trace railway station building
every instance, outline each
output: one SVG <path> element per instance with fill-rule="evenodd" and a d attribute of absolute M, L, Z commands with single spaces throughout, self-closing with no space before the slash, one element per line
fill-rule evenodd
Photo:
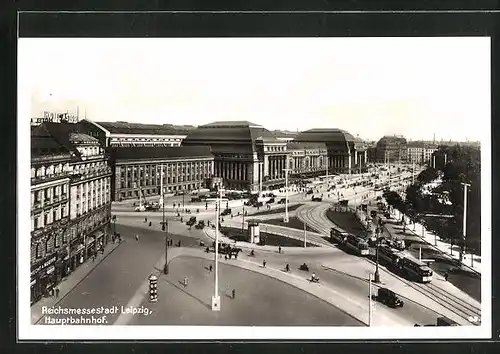
<path fill-rule="evenodd" d="M 207 187 L 213 175 L 214 158 L 209 147 L 204 146 L 196 147 L 157 147 L 114 147 L 110 149 L 110 162 L 113 173 L 112 182 L 113 200 L 118 201 L 128 199 L 138 199 L 142 197 L 159 196 L 161 193 L 160 189 L 162 184 L 161 179 L 163 168 L 163 185 L 165 193 L 187 192 Z"/>
<path fill-rule="evenodd" d="M 362 140 L 341 129 L 319 128 L 300 132 L 293 141 L 299 147 L 300 143 L 311 144 L 322 144 L 317 156 L 311 156 L 309 159 L 313 161 L 313 166 L 321 169 L 318 173 L 326 174 L 326 163 L 328 166 L 328 173 L 347 174 L 359 172 L 365 169 L 367 162 L 367 147 Z M 301 166 L 307 163 L 307 154 L 294 157 L 294 166 Z"/>
<path fill-rule="evenodd" d="M 209 146 L 214 157 L 214 176 L 222 178 L 224 189 L 259 191 L 261 183 L 263 188 L 273 188 L 280 185 L 284 185 L 285 179 L 286 160 L 288 154 L 286 141 L 277 139 L 270 131 L 260 125 L 246 121 L 219 121 L 200 126 L 188 134 L 181 144 L 185 146 Z"/>

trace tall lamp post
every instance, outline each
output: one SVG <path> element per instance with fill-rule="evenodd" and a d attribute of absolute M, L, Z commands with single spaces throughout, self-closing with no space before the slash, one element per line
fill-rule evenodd
<path fill-rule="evenodd" d="M 216 206 L 216 223 L 215 246 L 215 261 L 214 284 L 214 293 L 211 303 L 212 311 L 220 311 L 221 302 L 220 301 L 220 297 L 218 291 L 218 249 L 219 225 L 220 215 L 219 217 L 221 202 L 228 199 L 222 197 L 223 189 L 219 187 L 218 192 L 218 196 L 219 197 L 215 198 Z M 210 198 L 206 200 L 215 200 L 211 198 Z"/>
<path fill-rule="evenodd" d="M 467 193 L 468 187 L 472 186 L 471 185 L 467 183 L 461 183 L 464 187 L 464 197 L 463 226 L 462 241 L 462 245 L 460 249 L 460 262 L 462 262 L 463 258 L 463 254 L 465 246 L 466 233 L 467 219 Z M 471 254 L 471 258 L 473 258 L 472 256 Z"/>
<path fill-rule="evenodd" d="M 161 187 L 162 213 L 162 232 L 164 229 L 165 233 L 165 262 L 163 271 L 165 275 L 169 273 L 168 260 L 168 222 L 165 221 L 165 196 L 163 184 L 164 174 L 163 165 L 161 165 L 161 174 L 160 181 Z"/>
<path fill-rule="evenodd" d="M 288 223 L 289 222 L 288 207 L 288 174 L 289 172 L 288 159 L 286 159 L 286 168 L 284 169 L 285 173 L 285 216 L 283 220 L 284 223 Z"/>
<path fill-rule="evenodd" d="M 261 196 L 263 189 L 262 185 L 263 183 L 264 162 L 258 162 L 259 168 L 259 197 Z"/>
<path fill-rule="evenodd" d="M 376 283 L 380 283 L 379 263 L 379 241 L 380 229 L 378 226 L 376 229 L 376 268 L 374 276 L 374 282 Z"/>

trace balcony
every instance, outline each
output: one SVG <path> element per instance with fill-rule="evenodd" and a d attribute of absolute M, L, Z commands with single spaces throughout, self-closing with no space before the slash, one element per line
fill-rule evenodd
<path fill-rule="evenodd" d="M 65 172 L 60 172 L 56 174 L 46 175 L 42 176 L 34 177 L 31 178 L 31 183 L 32 185 L 42 183 L 54 181 L 59 179 L 63 179 L 67 178 L 71 176 L 71 173 L 68 171 L 63 171 Z"/>

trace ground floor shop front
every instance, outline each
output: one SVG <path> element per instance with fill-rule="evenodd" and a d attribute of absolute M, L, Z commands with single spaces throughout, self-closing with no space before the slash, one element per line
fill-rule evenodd
<path fill-rule="evenodd" d="M 81 238 L 73 240 L 69 245 L 58 250 L 43 260 L 31 266 L 31 272 L 30 287 L 31 289 L 31 304 L 35 303 L 45 296 L 54 296 L 54 290 L 61 281 L 73 272 L 87 260 L 104 249 L 111 239 L 111 225 L 109 221 L 105 224 L 101 225 L 90 233 L 82 236 Z"/>

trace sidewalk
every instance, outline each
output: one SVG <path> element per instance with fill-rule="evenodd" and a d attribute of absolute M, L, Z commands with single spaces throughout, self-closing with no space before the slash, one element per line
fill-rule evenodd
<path fill-rule="evenodd" d="M 42 315 L 42 307 L 52 307 L 56 305 L 67 295 L 91 272 L 110 254 L 124 242 L 126 242 L 123 239 L 122 242 L 110 243 L 104 248 L 104 254 L 98 253 L 95 262 L 90 258 L 84 263 L 79 266 L 79 267 L 66 277 L 62 279 L 60 283 L 56 285 L 60 290 L 58 299 L 54 296 L 47 297 L 43 297 L 37 302 L 31 306 L 31 312 L 32 324 L 36 324 L 41 320 L 44 315 Z"/>
<path fill-rule="evenodd" d="M 458 261 L 459 261 L 459 251 L 457 245 L 451 250 L 451 244 L 441 241 L 439 236 L 427 231 L 424 226 L 418 223 L 415 223 L 415 231 L 413 231 L 413 226 L 407 225 L 406 230 L 424 241 L 433 248 L 440 251 L 444 257 Z M 464 253 L 462 263 L 463 267 L 481 274 L 481 256 L 473 255 L 469 253 Z M 391 213 L 397 220 L 401 220 L 403 214 L 397 210 L 393 210 Z M 408 219 L 405 215 L 405 220 L 409 220 Z"/>

